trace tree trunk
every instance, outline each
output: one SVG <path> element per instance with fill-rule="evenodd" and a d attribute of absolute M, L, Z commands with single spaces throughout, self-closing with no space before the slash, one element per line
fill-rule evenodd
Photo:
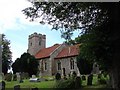
<path fill-rule="evenodd" d="M 111 28 L 112 33 L 111 37 L 112 39 L 112 43 L 111 41 L 112 45 L 111 47 L 112 51 L 112 59 L 111 57 L 112 61 L 111 63 L 112 63 L 110 74 L 111 78 L 112 89 L 113 88 L 116 90 L 120 90 L 120 62 L 119 64 L 120 58 L 120 42 L 119 44 L 120 38 L 120 18 L 119 20 L 120 16 L 120 8 L 119 10 L 120 6 L 120 3 L 114 3 L 112 8 L 111 6 L 111 16 L 110 16 L 112 21 L 111 24 L 110 28 Z"/>
<path fill-rule="evenodd" d="M 115 63 L 112 69 L 111 68 L 110 76 L 112 88 L 114 88 L 116 90 L 120 90 L 120 66 L 117 62 L 116 65 Z M 119 56 L 118 55 L 118 57 L 119 57 Z"/>

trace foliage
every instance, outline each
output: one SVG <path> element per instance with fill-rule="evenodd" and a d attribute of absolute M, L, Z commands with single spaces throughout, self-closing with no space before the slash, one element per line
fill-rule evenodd
<path fill-rule="evenodd" d="M 17 75 L 15 74 L 13 74 L 13 81 L 17 81 Z"/>
<path fill-rule="evenodd" d="M 5 80 L 7 81 L 11 81 L 12 79 L 12 73 L 7 73 L 5 76 Z"/>
<path fill-rule="evenodd" d="M 14 73 L 19 72 L 28 72 L 30 77 L 31 76 L 34 75 L 32 74 L 36 75 L 38 70 L 38 65 L 39 65 L 37 60 L 36 60 L 34 56 L 32 56 L 28 53 L 23 53 L 20 58 L 17 58 L 15 62 L 12 64 L 12 68 Z"/>
<path fill-rule="evenodd" d="M 7 72 L 9 68 L 10 70 L 10 68 L 12 61 L 12 51 L 11 53 L 10 48 L 9 44 L 10 46 L 10 41 L 6 39 L 5 35 L 3 33 L 2 36 L 2 71 L 5 75 Z"/>
<path fill-rule="evenodd" d="M 53 88 L 53 87 L 55 83 L 55 81 L 47 81 L 39 82 L 33 83 L 35 82 L 29 82 L 29 79 L 25 79 L 24 82 L 25 83 L 18 83 L 18 81 L 14 81 L 8 82 L 6 80 L 6 88 L 8 89 L 9 88 L 13 89 L 15 85 L 20 85 L 21 90 L 25 90 L 23 89 L 27 90 L 31 90 L 31 88 L 36 88 L 34 87 L 41 88 Z"/>
<path fill-rule="evenodd" d="M 91 60 L 84 59 L 81 57 L 81 53 L 79 56 L 78 54 L 77 61 L 77 65 L 79 70 L 81 74 L 86 74 L 84 75 L 90 74 L 93 68 L 92 69 L 93 65 L 93 62 L 89 61 Z"/>
<path fill-rule="evenodd" d="M 60 80 L 61 78 L 61 74 L 60 73 L 56 73 L 55 78 L 56 80 Z"/>
<path fill-rule="evenodd" d="M 73 78 L 69 78 L 65 80 L 62 79 L 58 81 L 56 81 L 55 88 L 72 88 L 70 89 L 76 88 L 80 88 L 81 86 L 82 81 L 81 81 L 80 77 L 78 78 L 79 77 L 75 77 Z"/>

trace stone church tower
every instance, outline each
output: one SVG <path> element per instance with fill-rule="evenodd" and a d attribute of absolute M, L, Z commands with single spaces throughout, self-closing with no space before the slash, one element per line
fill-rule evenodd
<path fill-rule="evenodd" d="M 29 34 L 28 43 L 28 53 L 32 54 L 30 55 L 35 55 L 40 49 L 45 48 L 46 48 L 46 35 L 38 34 L 36 32 L 34 33 L 30 35 Z"/>

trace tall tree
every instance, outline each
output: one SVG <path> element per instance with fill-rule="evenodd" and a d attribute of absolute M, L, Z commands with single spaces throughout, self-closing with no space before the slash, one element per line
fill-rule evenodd
<path fill-rule="evenodd" d="M 93 60 L 93 59 L 98 62 L 99 62 L 100 65 L 105 66 L 106 69 L 109 73 L 111 77 L 111 79 L 112 87 L 117 89 L 119 90 L 120 88 L 120 65 L 119 61 L 120 57 L 120 46 L 119 42 L 120 40 L 120 29 L 119 31 L 120 25 L 120 18 L 119 20 L 120 14 L 120 4 L 118 3 L 87 3 L 69 2 L 31 2 L 33 5 L 33 7 L 29 7 L 23 10 L 24 14 L 31 18 L 31 20 L 33 20 L 37 18 L 39 18 L 41 24 L 46 23 L 53 25 L 53 29 L 60 30 L 61 30 L 64 32 L 70 31 L 72 32 L 75 30 L 82 30 L 82 33 L 85 39 L 85 41 L 82 45 L 81 54 L 85 54 L 85 57 L 91 60 Z"/>
<path fill-rule="evenodd" d="M 5 75 L 7 72 L 9 68 L 10 70 L 10 68 L 12 61 L 12 51 L 11 53 L 10 48 L 9 44 L 10 46 L 10 41 L 6 39 L 5 35 L 3 33 L 2 36 L 2 71 Z"/>
<path fill-rule="evenodd" d="M 36 60 L 34 56 L 33 56 L 28 53 L 23 53 L 19 59 L 18 57 L 12 65 L 12 67 L 13 73 L 20 72 L 28 72 L 29 76 L 32 76 L 34 73 L 36 75 L 38 71 L 38 65 L 39 65 L 37 60 Z"/>

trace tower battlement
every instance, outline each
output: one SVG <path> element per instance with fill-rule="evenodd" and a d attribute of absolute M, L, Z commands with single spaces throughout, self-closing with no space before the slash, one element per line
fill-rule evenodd
<path fill-rule="evenodd" d="M 39 50 L 46 47 L 46 35 L 43 34 L 43 35 L 39 33 L 39 34 L 35 32 L 33 34 L 29 35 L 28 40 L 28 53 L 32 54 L 30 55 L 35 55 Z"/>

